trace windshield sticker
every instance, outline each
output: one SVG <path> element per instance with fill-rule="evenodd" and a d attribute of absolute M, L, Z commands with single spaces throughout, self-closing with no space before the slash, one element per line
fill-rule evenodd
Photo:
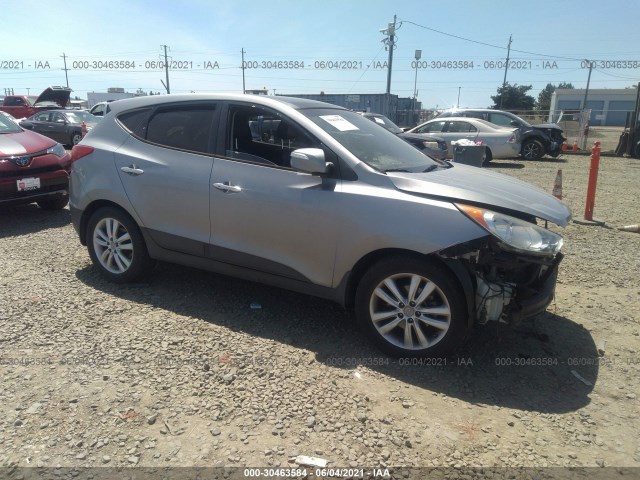
<path fill-rule="evenodd" d="M 383 125 L 385 124 L 384 120 L 380 118 L 376 117 L 374 117 L 375 122 Z"/>
<path fill-rule="evenodd" d="M 325 121 L 333 126 L 337 129 L 341 131 L 359 130 L 357 127 L 339 115 L 321 115 L 320 117 Z"/>

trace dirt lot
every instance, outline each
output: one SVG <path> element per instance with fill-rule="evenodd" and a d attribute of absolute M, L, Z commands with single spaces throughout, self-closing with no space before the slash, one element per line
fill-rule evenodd
<path fill-rule="evenodd" d="M 640 222 L 640 160 L 602 158 L 595 211 L 610 227 L 568 225 L 556 301 L 541 318 L 510 329 L 493 324 L 476 330 L 473 340 L 450 358 L 410 365 L 386 358 L 363 340 L 347 313 L 326 301 L 177 266 L 160 265 L 146 283 L 118 287 L 99 278 L 70 224 L 69 211 L 46 213 L 33 205 L 0 210 L 0 378 L 0 467 L 149 466 L 295 466 L 293 459 L 300 454 L 326 458 L 332 467 L 528 466 L 640 467 L 640 388 L 640 235 L 610 228 Z M 550 191 L 558 168 L 563 168 L 564 195 L 576 218 L 582 218 L 589 162 L 586 155 L 532 162 L 496 160 L 490 168 L 531 182 Z"/>

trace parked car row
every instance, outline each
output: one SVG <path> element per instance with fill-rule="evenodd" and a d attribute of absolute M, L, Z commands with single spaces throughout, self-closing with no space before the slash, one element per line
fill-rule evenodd
<path fill-rule="evenodd" d="M 511 324 L 543 312 L 553 298 L 563 238 L 547 228 L 547 221 L 565 227 L 571 216 L 566 205 L 539 188 L 494 172 L 431 158 L 376 121 L 334 105 L 297 98 L 237 95 L 192 94 L 140 97 L 110 103 L 110 111 L 72 151 L 70 207 L 73 224 L 96 269 L 113 282 L 130 282 L 148 274 L 156 260 L 178 263 L 330 299 L 353 311 L 362 330 L 382 351 L 395 356 L 443 356 L 469 337 L 474 324 L 493 321 Z M 487 143 L 494 154 L 503 142 L 517 153 L 518 135 L 514 128 L 490 127 L 502 135 L 502 143 Z M 438 135 L 445 135 L 459 118 L 445 117 Z"/>
<path fill-rule="evenodd" d="M 74 146 L 82 139 L 82 124 L 84 123 L 88 132 L 98 123 L 99 119 L 86 111 L 78 110 L 54 110 L 40 112 L 26 119 L 19 122 L 20 126 L 26 129 L 32 130 L 59 142 L 64 145 Z"/>
<path fill-rule="evenodd" d="M 563 135 L 563 131 L 559 125 L 555 124 L 546 124 L 532 125 L 516 115 L 512 113 L 498 110 L 488 109 L 450 109 L 442 112 L 436 116 L 436 120 L 445 117 L 456 117 L 475 118 L 487 121 L 495 125 L 507 127 L 515 127 L 519 130 L 521 146 L 519 153 L 526 159 L 537 159 L 541 158 L 546 154 L 556 158 L 560 154 L 562 145 L 566 139 Z"/>

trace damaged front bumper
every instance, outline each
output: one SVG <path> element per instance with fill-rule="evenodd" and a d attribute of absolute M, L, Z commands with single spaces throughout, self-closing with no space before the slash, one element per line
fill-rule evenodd
<path fill-rule="evenodd" d="M 490 238 L 478 245 L 468 246 L 470 250 L 462 254 L 459 246 L 449 251 L 441 252 L 448 260 L 456 260 L 462 264 L 470 277 L 474 294 L 466 296 L 473 307 L 468 309 L 472 322 L 483 324 L 492 321 L 508 324 L 515 324 L 543 313 L 554 298 L 559 265 L 563 258 L 563 254 L 559 252 L 552 256 L 527 255 L 506 250 L 499 243 Z"/>

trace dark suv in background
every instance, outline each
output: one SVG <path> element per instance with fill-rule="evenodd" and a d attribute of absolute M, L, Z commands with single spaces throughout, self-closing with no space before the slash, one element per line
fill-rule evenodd
<path fill-rule="evenodd" d="M 546 124 L 532 125 L 516 115 L 505 111 L 489 109 L 450 109 L 442 112 L 435 117 L 466 117 L 479 118 L 501 126 L 513 126 L 519 128 L 521 137 L 521 149 L 520 154 L 526 159 L 538 159 L 547 154 L 553 157 L 557 157 L 561 151 L 562 144 L 566 139 L 563 135 L 563 130 L 556 124 Z"/>

